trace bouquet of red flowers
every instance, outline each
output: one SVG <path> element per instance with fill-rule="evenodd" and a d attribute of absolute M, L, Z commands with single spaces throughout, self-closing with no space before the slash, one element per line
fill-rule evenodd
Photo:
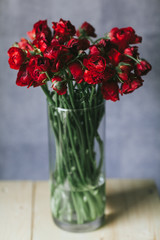
<path fill-rule="evenodd" d="M 132 27 L 122 28 L 114 28 L 107 34 L 103 37 L 95 41 L 92 40 L 92 37 L 96 37 L 95 28 L 85 21 L 77 31 L 70 21 L 66 21 L 62 19 L 58 22 L 53 22 L 54 35 L 51 31 L 47 24 L 46 20 L 35 23 L 32 31 L 28 32 L 28 35 L 32 41 L 22 38 L 20 42 L 14 44 L 8 51 L 10 67 L 19 71 L 17 76 L 16 85 L 21 86 L 34 87 L 41 86 L 50 99 L 47 87 L 47 82 L 51 82 L 52 90 L 60 95 L 66 95 L 68 87 L 71 90 L 85 88 L 92 94 L 94 88 L 94 95 L 96 90 L 100 91 L 104 99 L 115 101 L 119 100 L 119 95 L 127 94 L 132 92 L 136 89 L 143 85 L 143 80 L 141 76 L 146 75 L 151 69 L 151 65 L 145 60 L 140 58 L 139 55 L 137 46 L 132 46 L 135 44 L 141 43 L 142 37 L 138 36 Z"/>
<path fill-rule="evenodd" d="M 120 95 L 131 93 L 136 89 L 143 85 L 143 80 L 141 76 L 146 75 L 151 69 L 151 65 L 145 60 L 140 58 L 137 46 L 132 45 L 141 43 L 142 37 L 138 36 L 132 27 L 120 28 L 114 28 L 105 36 L 94 41 L 96 35 L 94 27 L 85 21 L 78 30 L 68 21 L 61 19 L 59 22 L 53 22 L 53 34 L 48 26 L 46 20 L 40 21 L 34 24 L 32 31 L 28 32 L 31 41 L 22 38 L 20 42 L 15 43 L 8 51 L 10 68 L 18 70 L 16 84 L 19 86 L 35 87 L 40 86 L 46 95 L 48 103 L 48 109 L 50 125 L 55 137 L 56 158 L 55 169 L 51 173 L 51 205 L 53 216 L 57 224 L 66 229 L 68 225 L 63 226 L 61 222 L 69 224 L 83 224 L 95 221 L 95 225 L 91 223 L 91 229 L 98 227 L 101 223 L 101 219 L 104 214 L 105 204 L 105 177 L 103 173 L 103 153 L 104 147 L 103 140 L 100 134 L 99 128 L 104 112 L 104 100 L 118 101 Z M 75 231 L 79 228 L 69 225 L 71 230 Z M 99 149 L 99 155 L 95 149 L 96 143 Z M 53 147 L 49 144 L 51 153 Z M 97 160 L 98 155 L 99 163 Z"/>

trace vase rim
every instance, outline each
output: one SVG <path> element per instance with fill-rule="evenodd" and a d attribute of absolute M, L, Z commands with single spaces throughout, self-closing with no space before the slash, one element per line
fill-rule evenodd
<path fill-rule="evenodd" d="M 52 106 L 51 104 L 47 102 L 49 106 L 51 106 L 59 111 L 65 111 L 63 112 L 72 111 L 85 111 L 91 109 L 95 109 L 100 107 L 104 105 L 105 105 L 105 101 L 103 101 L 103 102 L 95 106 L 86 108 L 72 108 L 74 109 L 70 108 L 64 108 Z"/>

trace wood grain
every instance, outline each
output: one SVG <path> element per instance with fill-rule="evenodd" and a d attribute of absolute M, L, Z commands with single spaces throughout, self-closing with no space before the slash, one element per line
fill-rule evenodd
<path fill-rule="evenodd" d="M 51 239 L 60 240 L 160 240 L 160 201 L 155 184 L 152 180 L 119 180 L 111 179 L 107 181 L 106 191 L 107 189 L 107 202 L 105 214 L 106 216 L 106 220 L 104 226 L 93 232 L 82 234 L 65 232 L 57 227 L 54 223 L 51 216 L 49 194 L 49 182 L 0 182 L 0 240 L 53 240 Z"/>

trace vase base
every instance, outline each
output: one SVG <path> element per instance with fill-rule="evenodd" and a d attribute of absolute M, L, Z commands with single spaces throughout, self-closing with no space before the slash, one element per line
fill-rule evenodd
<path fill-rule="evenodd" d="M 103 225 L 104 223 L 104 218 L 105 220 L 104 214 L 103 216 L 91 222 L 86 223 L 82 224 L 74 224 L 70 223 L 62 222 L 54 218 L 53 219 L 56 225 L 60 228 L 66 231 L 71 232 L 78 232 L 76 233 L 88 232 L 93 231 L 97 229 Z"/>

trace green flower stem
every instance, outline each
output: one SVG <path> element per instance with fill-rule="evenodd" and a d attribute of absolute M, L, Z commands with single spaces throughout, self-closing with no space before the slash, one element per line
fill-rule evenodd
<path fill-rule="evenodd" d="M 103 39 L 106 40 L 110 38 L 106 36 L 107 37 L 102 37 L 93 42 L 94 45 L 98 42 Z"/>
<path fill-rule="evenodd" d="M 134 58 L 135 57 L 129 56 L 131 55 L 124 54 L 124 55 L 133 60 L 137 63 L 139 64 L 141 62 L 139 60 Z"/>
<path fill-rule="evenodd" d="M 66 120 L 68 132 L 69 132 L 69 137 L 71 144 L 73 152 L 73 153 L 75 157 L 76 162 L 79 174 L 83 183 L 85 182 L 84 179 L 84 178 L 81 167 L 80 165 L 78 156 L 76 150 L 73 139 L 73 137 L 70 124 L 68 120 L 68 117 Z M 70 99 L 73 103 L 72 95 L 70 93 Z M 72 93 L 71 87 L 73 86 L 70 86 L 70 90 Z"/>
<path fill-rule="evenodd" d="M 92 106 L 93 96 L 95 91 L 95 87 L 93 85 L 92 87 L 91 94 L 89 100 L 90 108 Z"/>
<path fill-rule="evenodd" d="M 44 85 L 41 86 L 41 87 L 47 98 L 47 99 L 50 104 L 54 105 L 54 102 L 51 96 L 46 84 Z"/>
<path fill-rule="evenodd" d="M 97 177 L 99 174 L 103 163 L 104 153 L 103 155 L 104 149 L 103 142 L 100 137 L 97 131 L 96 133 L 96 137 L 98 144 L 99 142 L 100 154 L 100 158 L 99 165 L 97 169 Z"/>
<path fill-rule="evenodd" d="M 67 125 L 69 133 L 69 137 L 71 142 L 72 150 L 73 148 L 73 153 L 74 153 L 77 166 L 81 179 L 83 183 L 85 183 L 84 176 L 83 175 L 79 161 L 79 160 L 75 147 L 73 140 L 73 138 L 69 122 L 68 123 L 68 118 L 67 121 Z"/>
<path fill-rule="evenodd" d="M 97 186 L 99 177 L 101 172 L 101 163 L 103 159 L 102 148 L 103 143 L 97 131 L 103 113 L 103 109 L 99 108 L 96 111 L 96 102 L 93 94 L 98 94 L 98 89 L 96 88 L 85 89 L 87 86 L 84 82 L 84 92 L 82 98 L 84 98 L 83 103 L 83 114 L 75 109 L 75 104 L 74 87 L 72 81 L 69 86 L 69 95 L 58 96 L 56 93 L 54 97 L 55 105 L 49 107 L 51 110 L 50 116 L 51 118 L 50 123 L 55 133 L 56 145 L 56 168 L 53 176 L 52 189 L 52 194 L 53 204 L 52 209 L 54 217 L 62 221 L 72 222 L 80 224 L 92 221 L 103 215 L 105 205 L 102 200 L 104 198 L 105 194 L 103 185 Z M 94 143 L 95 139 L 99 145 L 101 158 L 97 167 L 96 165 L 94 147 Z M 68 112 L 61 112 L 53 106 L 57 107 L 60 106 L 64 108 L 69 109 Z M 85 100 L 85 94 L 90 94 L 88 105 Z M 88 109 L 90 106 L 94 108 L 93 112 Z M 65 191 L 65 183 L 68 187 Z"/>
<path fill-rule="evenodd" d="M 85 149 L 85 144 L 84 146 L 85 141 L 82 133 L 81 125 L 79 121 L 79 119 L 76 113 L 76 111 L 73 111 L 72 114 L 73 117 L 76 125 L 79 131 L 79 134 L 80 138 L 79 138 L 81 141 L 82 148 L 80 149 L 82 149 L 81 152 L 81 156 L 83 156 L 82 158 L 85 162 L 85 155 L 84 157 Z M 69 109 L 69 107 L 68 103 L 65 98 L 66 97 L 62 96 L 63 102 L 64 100 L 65 107 Z M 77 136 L 77 131 L 76 134 Z"/>
<path fill-rule="evenodd" d="M 92 172 L 92 168 L 91 170 L 90 165 L 91 167 L 90 163 L 94 164 L 93 163 L 94 159 L 93 154 L 93 141 L 92 143 L 93 132 L 92 134 L 94 125 L 92 124 L 90 115 L 88 111 L 87 110 L 86 102 L 84 101 L 83 100 L 83 104 L 85 111 L 84 109 L 84 113 L 85 127 L 87 140 L 88 148 L 89 157 L 90 161 L 88 159 L 88 171 L 91 172 Z M 90 140 L 89 133 L 89 127 L 87 119 L 89 120 L 90 126 L 91 136 L 92 136 Z M 82 88 L 80 85 L 79 87 L 83 94 L 83 92 Z"/>
<path fill-rule="evenodd" d="M 72 81 L 70 81 L 68 82 L 69 92 L 69 96 L 71 103 L 73 109 L 75 109 L 74 100 L 73 102 L 74 96 L 73 84 Z"/>

